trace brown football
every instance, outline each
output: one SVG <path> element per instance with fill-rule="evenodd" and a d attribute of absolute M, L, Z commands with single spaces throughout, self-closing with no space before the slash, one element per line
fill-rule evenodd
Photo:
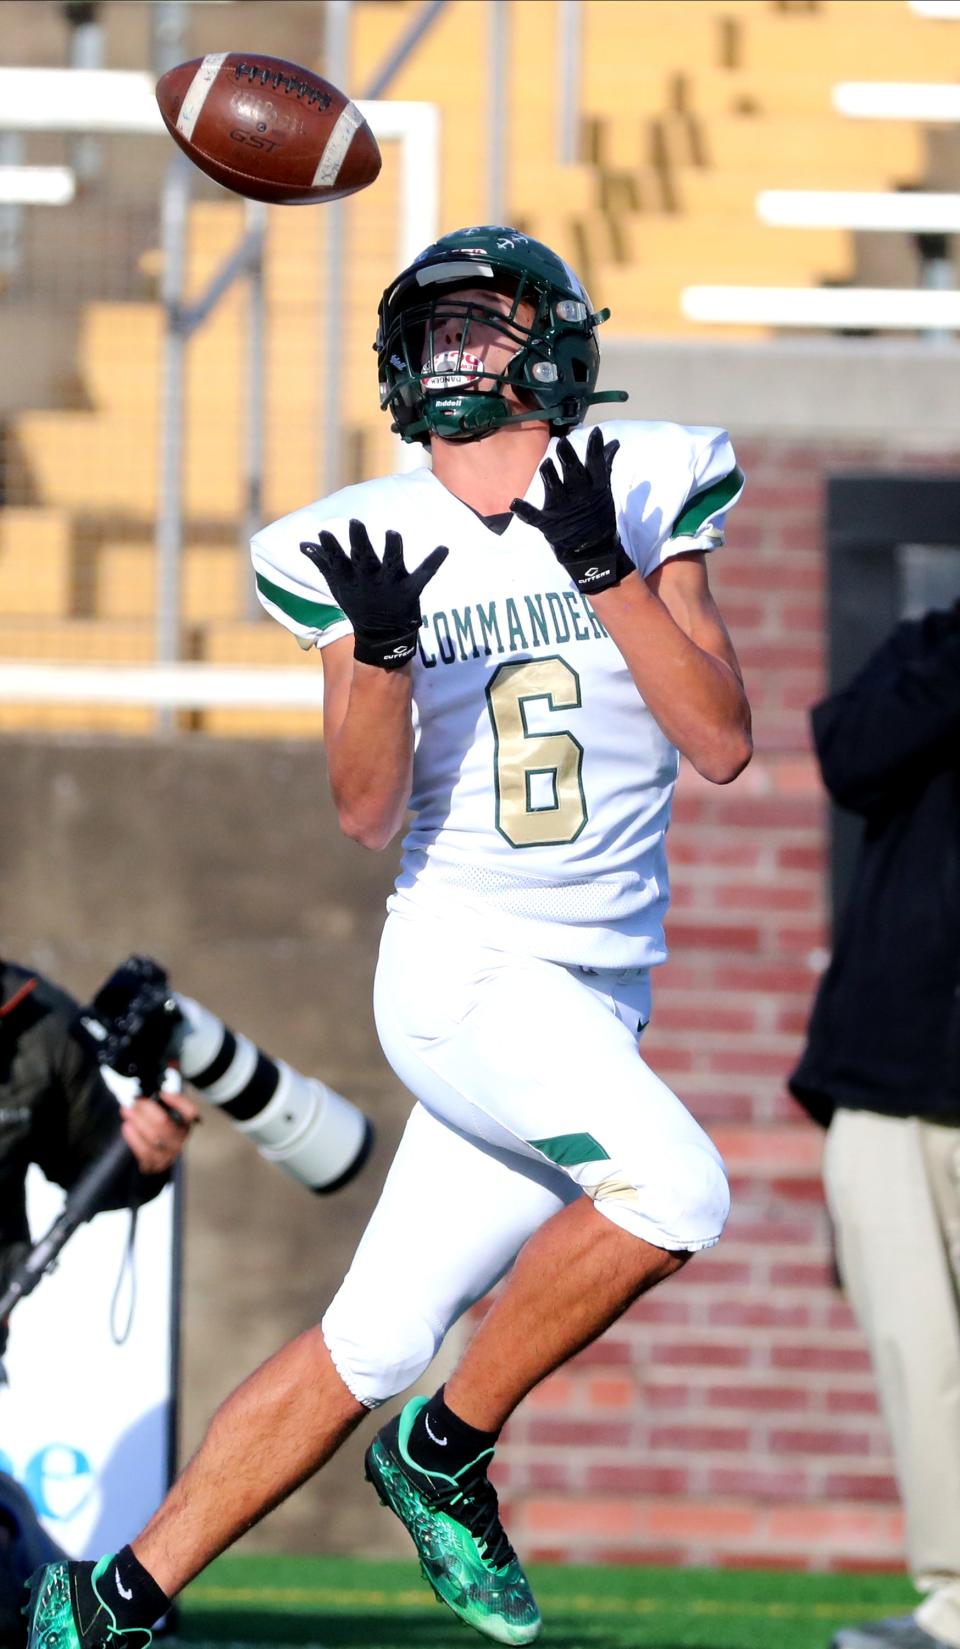
<path fill-rule="evenodd" d="M 333 85 L 306 68 L 263 54 L 215 53 L 180 64 L 163 75 L 156 87 L 157 103 L 170 134 L 197 167 L 219 183 L 243 196 L 272 203 L 303 204 L 336 200 L 372 184 L 381 169 L 381 155 L 372 132 L 354 103 Z"/>

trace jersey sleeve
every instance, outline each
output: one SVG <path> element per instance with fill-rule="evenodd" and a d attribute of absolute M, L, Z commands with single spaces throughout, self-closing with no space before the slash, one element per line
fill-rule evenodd
<path fill-rule="evenodd" d="M 251 552 L 258 599 L 266 611 L 292 633 L 300 646 L 306 649 L 323 647 L 332 641 L 352 634 L 352 626 L 334 599 L 321 573 L 300 549 L 300 542 L 316 540 L 316 522 L 306 519 L 306 512 L 298 512 L 263 529 L 251 540 Z M 338 534 L 338 522 L 323 522 L 346 544 L 346 521 Z"/>
<path fill-rule="evenodd" d="M 726 516 L 743 491 L 744 477 L 736 462 L 729 436 L 724 430 L 674 425 L 653 426 L 646 440 L 630 443 L 627 449 L 626 490 L 620 502 L 620 531 L 625 547 L 644 577 L 672 556 L 695 551 L 710 551 L 723 545 Z"/>
<path fill-rule="evenodd" d="M 710 438 L 695 448 L 689 492 L 664 539 L 666 552 L 661 559 L 673 554 L 700 550 L 709 551 L 723 544 L 727 512 L 739 499 L 744 487 L 744 476 L 737 464 L 730 439 L 725 431 L 700 432 Z"/>

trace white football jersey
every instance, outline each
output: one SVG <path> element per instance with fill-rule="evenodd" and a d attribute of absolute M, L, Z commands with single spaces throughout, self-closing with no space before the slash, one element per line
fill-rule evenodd
<path fill-rule="evenodd" d="M 388 528 L 402 534 L 406 567 L 415 568 L 440 543 L 451 552 L 422 592 L 419 648 L 413 664 L 415 751 L 410 827 L 390 908 L 424 908 L 469 928 L 489 943 L 569 964 L 602 968 L 645 967 L 665 960 L 663 921 L 669 895 L 664 845 L 679 757 L 638 694 L 622 655 L 539 531 L 516 519 L 499 535 L 424 468 L 355 485 L 282 518 L 255 535 L 252 551 L 260 602 L 307 647 L 353 633 L 318 570 L 298 546 L 325 528 L 347 548 L 349 519 L 362 519 L 379 554 Z M 604 440 L 619 440 L 611 477 L 622 544 L 644 577 L 672 555 L 721 545 L 725 515 L 744 485 L 725 431 L 619 419 L 602 424 Z M 525 495 L 537 507 L 544 499 L 538 471 Z M 590 430 L 582 426 L 569 436 L 582 457 Z"/>

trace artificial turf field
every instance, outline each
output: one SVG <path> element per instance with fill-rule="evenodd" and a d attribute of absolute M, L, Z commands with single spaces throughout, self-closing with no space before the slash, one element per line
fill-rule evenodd
<path fill-rule="evenodd" d="M 916 1596 L 903 1577 L 627 1567 L 530 1566 L 529 1574 L 544 1617 L 543 1649 L 791 1649 L 826 1649 L 833 1631 L 841 1625 L 911 1609 Z M 221 1558 L 185 1593 L 176 1641 L 192 1647 L 312 1646 L 316 1649 L 469 1649 L 486 1641 L 462 1626 L 435 1600 L 412 1562 L 368 1562 L 358 1559 L 262 1556 Z"/>

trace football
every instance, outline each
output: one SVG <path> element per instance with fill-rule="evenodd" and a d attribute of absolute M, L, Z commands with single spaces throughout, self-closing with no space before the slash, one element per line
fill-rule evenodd
<path fill-rule="evenodd" d="M 198 168 L 226 188 L 249 198 L 279 204 L 307 204 L 339 199 L 372 184 L 381 169 L 381 155 L 373 134 L 354 103 L 324 78 L 295 64 L 271 56 L 223 52 L 184 62 L 165 73 L 156 86 L 156 99 L 170 135 Z"/>

